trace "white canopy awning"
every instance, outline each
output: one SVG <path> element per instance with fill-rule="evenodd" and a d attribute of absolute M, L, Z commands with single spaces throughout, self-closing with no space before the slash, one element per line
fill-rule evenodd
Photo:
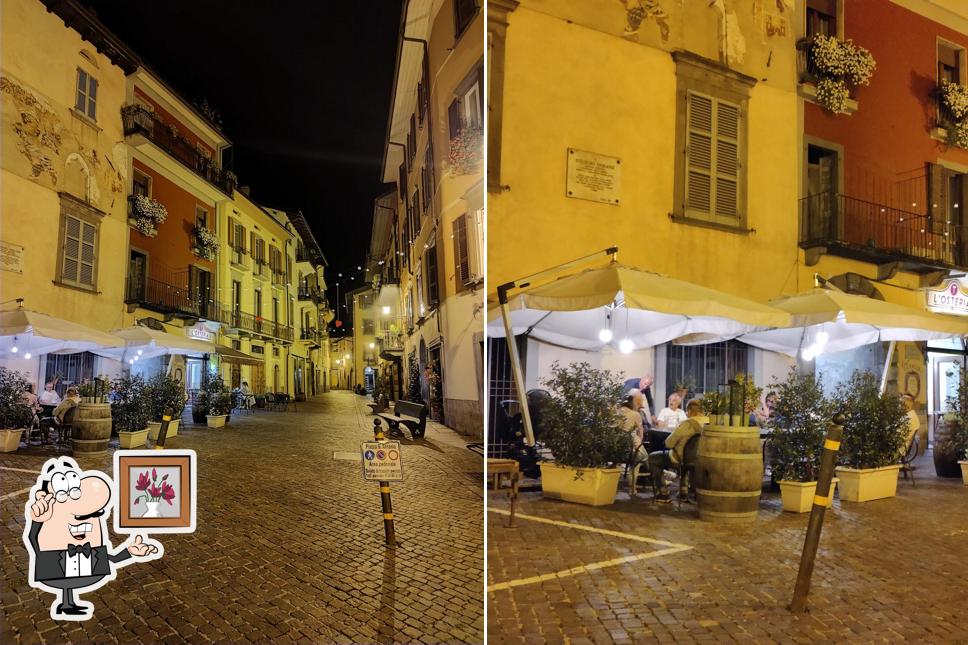
<path fill-rule="evenodd" d="M 136 355 L 141 358 L 150 358 L 167 354 L 203 354 L 215 352 L 215 344 L 141 326 L 135 326 L 127 328 L 113 330 L 111 334 L 125 344 L 121 349 L 106 348 L 99 350 L 91 350 L 98 354 L 118 360 L 128 360 Z"/>
<path fill-rule="evenodd" d="M 695 284 L 612 262 L 608 267 L 587 270 L 514 296 L 508 301 L 514 335 L 526 333 L 539 340 L 575 349 L 598 350 L 609 344 L 619 345 L 627 337 L 637 349 L 653 346 L 694 334 L 706 334 L 729 339 L 749 332 L 790 325 L 790 314 L 773 307 Z M 499 308 L 489 311 L 488 333 L 489 337 L 503 337 L 505 333 Z M 600 331 L 607 326 L 612 332 L 612 341 L 605 342 L 600 339 Z"/>
<path fill-rule="evenodd" d="M 794 356 L 804 349 L 814 354 L 848 350 L 879 341 L 920 341 L 937 340 L 968 335 L 968 319 L 947 316 L 831 289 L 816 288 L 807 292 L 771 301 L 769 304 L 792 315 L 790 327 L 744 334 L 738 339 L 759 348 Z"/>
<path fill-rule="evenodd" d="M 28 353 L 35 355 L 51 353 L 74 353 L 107 348 L 121 348 L 125 344 L 122 340 L 110 334 L 79 324 L 22 308 L 0 312 L 0 353 L 4 356 L 24 356 Z"/>

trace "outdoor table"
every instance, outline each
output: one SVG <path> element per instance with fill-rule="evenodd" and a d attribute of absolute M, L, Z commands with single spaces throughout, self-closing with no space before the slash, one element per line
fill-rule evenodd
<path fill-rule="evenodd" d="M 651 451 L 660 450 L 666 450 L 665 441 L 672 433 L 673 431 L 661 429 L 651 428 L 646 431 L 646 441 Z"/>

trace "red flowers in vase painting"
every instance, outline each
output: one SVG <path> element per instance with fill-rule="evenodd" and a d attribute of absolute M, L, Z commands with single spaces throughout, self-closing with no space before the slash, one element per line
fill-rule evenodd
<path fill-rule="evenodd" d="M 149 475 L 147 471 L 139 474 L 135 489 L 141 492 L 133 501 L 133 505 L 138 505 L 143 499 L 148 510 L 141 517 L 157 517 L 161 515 L 157 508 L 162 500 L 172 507 L 172 501 L 177 496 L 173 485 L 167 482 L 168 474 L 163 475 L 159 482 L 158 478 L 157 469 L 153 467 Z"/>

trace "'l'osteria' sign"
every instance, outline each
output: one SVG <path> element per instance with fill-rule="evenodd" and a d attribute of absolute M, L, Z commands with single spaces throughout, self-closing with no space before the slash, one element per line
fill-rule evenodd
<path fill-rule="evenodd" d="M 957 280 L 946 280 L 939 288 L 927 290 L 927 305 L 929 310 L 942 313 L 961 315 L 968 315 L 968 293 Z"/>
<path fill-rule="evenodd" d="M 621 172 L 621 160 L 615 157 L 611 157 L 590 152 L 569 148 L 567 156 L 567 167 L 566 190 L 569 197 L 616 205 L 619 203 Z"/>

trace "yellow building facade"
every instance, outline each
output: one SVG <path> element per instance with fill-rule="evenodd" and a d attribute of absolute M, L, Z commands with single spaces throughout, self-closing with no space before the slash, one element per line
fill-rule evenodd
<path fill-rule="evenodd" d="M 3 260 L 0 276 L 0 300 L 5 310 L 17 306 L 13 301 L 21 297 L 25 308 L 106 331 L 124 324 L 124 283 L 128 237 L 127 210 L 128 152 L 124 142 L 121 114 L 126 92 L 125 76 L 138 66 L 137 56 L 98 24 L 88 24 L 86 14 L 63 6 L 54 14 L 39 0 L 9 0 L 0 7 L 3 36 L 0 52 L 0 186 L 0 248 Z M 16 355 L 0 357 L 1 364 L 26 373 L 36 385 L 63 369 L 53 364 L 49 375 L 47 357 L 35 355 L 26 344 Z M 101 359 L 90 358 L 85 372 L 69 377 L 75 380 L 108 370 Z M 84 39 L 76 27 L 88 34 Z"/>
<path fill-rule="evenodd" d="M 421 390 L 432 417 L 465 434 L 479 435 L 483 420 L 482 340 L 484 181 L 483 155 L 484 93 L 483 54 L 483 14 L 474 4 L 415 0 L 404 5 L 382 180 L 396 185 L 398 197 L 394 233 L 399 272 L 400 318 L 404 334 L 403 353 L 407 375 L 413 362 L 417 364 Z"/>

